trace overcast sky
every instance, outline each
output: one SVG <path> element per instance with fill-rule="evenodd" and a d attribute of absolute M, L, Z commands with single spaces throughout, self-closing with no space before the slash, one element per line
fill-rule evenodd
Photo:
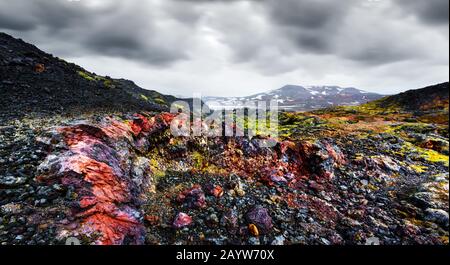
<path fill-rule="evenodd" d="M 133 80 L 140 86 L 169 94 L 191 96 L 194 91 L 206 95 L 235 96 L 248 95 L 278 88 L 286 84 L 307 85 L 330 85 L 351 86 L 370 91 L 391 94 L 449 80 L 449 0 L 443 0 L 125 0 L 0 0 L 0 30 L 30 42 L 44 50 L 81 66 L 98 74 Z"/>

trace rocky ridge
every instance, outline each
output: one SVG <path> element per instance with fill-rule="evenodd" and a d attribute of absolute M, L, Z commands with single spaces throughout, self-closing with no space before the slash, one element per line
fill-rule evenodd
<path fill-rule="evenodd" d="M 46 53 L 32 45 L 8 35 L 0 32 L 0 103 L 1 107 L 0 118 L 11 118 L 12 112 L 16 118 L 30 115 L 51 116 L 56 114 L 69 115 L 75 115 L 85 113 L 127 111 L 132 112 L 150 110 L 167 111 L 171 102 L 175 101 L 175 97 L 164 95 L 154 91 L 142 89 L 131 81 L 96 75 L 78 66 Z"/>

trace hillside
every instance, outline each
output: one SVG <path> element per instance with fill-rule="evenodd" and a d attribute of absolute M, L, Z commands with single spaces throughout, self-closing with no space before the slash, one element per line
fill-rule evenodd
<path fill-rule="evenodd" d="M 163 95 L 155 91 L 151 91 L 140 88 L 131 81 L 95 75 L 78 66 L 55 57 L 40 50 L 34 46 L 0 32 L 0 103 L 1 107 L 0 116 L 20 116 L 34 114 L 46 115 L 61 114 L 69 114 L 102 111 L 110 112 L 119 111 L 166 110 L 175 97 Z"/>
<path fill-rule="evenodd" d="M 449 83 L 447 82 L 415 90 L 410 90 L 406 92 L 384 98 L 373 102 L 372 104 L 379 108 L 403 111 L 414 111 L 418 113 L 424 114 L 428 112 L 444 111 L 448 112 L 449 100 Z"/>

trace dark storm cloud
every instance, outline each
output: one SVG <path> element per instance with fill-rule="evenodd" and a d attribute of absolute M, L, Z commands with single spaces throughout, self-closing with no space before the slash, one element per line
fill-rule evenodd
<path fill-rule="evenodd" d="M 402 40 L 402 32 L 385 31 L 376 24 L 383 24 L 382 18 L 372 22 L 364 17 L 366 12 L 370 15 L 371 9 L 361 9 L 361 4 L 371 2 L 359 0 L 336 1 L 332 0 L 179 0 L 167 1 L 127 1 L 105 0 L 100 7 L 93 7 L 80 2 L 71 2 L 64 0 L 37 0 L 33 1 L 17 0 L 9 4 L 0 4 L 0 28 L 19 31 L 31 31 L 34 36 L 42 35 L 42 38 L 58 38 L 78 45 L 73 54 L 90 53 L 127 58 L 158 66 L 164 66 L 182 60 L 189 59 L 192 42 L 198 36 L 198 24 L 208 11 L 215 10 L 220 13 L 213 20 L 204 25 L 220 31 L 223 35 L 221 41 L 231 48 L 235 62 L 255 62 L 260 65 L 265 62 L 256 62 L 262 58 L 273 60 L 267 53 L 289 56 L 300 54 L 334 55 L 347 59 L 375 65 L 401 60 L 416 53 L 414 43 L 401 46 L 392 43 Z M 448 22 L 448 0 L 393 0 L 396 5 L 391 8 L 402 8 L 430 23 Z M 221 8 L 234 7 L 244 2 L 253 6 L 223 14 L 211 4 L 220 4 Z M 355 22 L 351 21 L 357 8 L 361 14 Z M 265 25 L 254 25 L 255 18 L 261 19 Z M 21 10 L 22 16 L 12 16 L 16 10 Z M 344 36 L 358 40 L 347 43 Z M 354 37 L 361 34 L 361 38 Z"/>
<path fill-rule="evenodd" d="M 304 28 L 312 30 L 319 30 L 324 28 L 330 24 L 330 23 L 337 22 L 342 19 L 348 9 L 355 1 L 335 1 L 313 0 L 284 0 L 281 5 L 280 1 L 272 0 L 265 1 L 266 2 L 273 19 L 287 26 L 294 27 Z"/>
<path fill-rule="evenodd" d="M 377 1 L 355 0 L 340 1 L 328 0 L 265 0 L 263 5 L 269 26 L 273 28 L 271 32 L 276 32 L 277 36 L 267 36 L 267 42 L 253 47 L 259 47 L 259 51 L 254 49 L 251 53 L 256 57 L 260 55 L 265 45 L 269 45 L 280 50 L 287 56 L 294 54 L 334 55 L 340 58 L 374 66 L 392 63 L 401 61 L 422 58 L 428 52 L 419 39 L 411 37 L 418 32 L 410 31 L 406 25 L 400 25 L 401 19 L 392 21 L 386 11 L 402 9 L 402 6 L 392 5 L 390 1 Z M 439 21 L 448 23 L 448 0 L 433 0 L 429 1 L 417 0 L 399 0 L 397 4 L 407 2 L 406 6 L 415 12 L 423 19 L 429 21 Z M 272 41 L 276 38 L 292 43 L 292 47 L 286 47 L 285 42 Z M 242 44 L 243 50 L 247 50 L 248 44 Z M 232 48 L 239 50 L 239 44 Z"/>
<path fill-rule="evenodd" d="M 99 15 L 95 12 L 91 12 L 89 9 L 83 8 L 75 8 L 67 1 L 32 1 L 29 5 L 28 9 L 31 15 L 36 19 L 35 23 L 38 25 L 42 25 L 53 31 L 65 29 L 83 21 L 89 20 L 90 17 L 94 15 Z"/>
<path fill-rule="evenodd" d="M 224 3 L 241 2 L 264 2 L 267 0 L 174 0 L 177 2 L 182 2 L 199 3 Z"/>
<path fill-rule="evenodd" d="M 449 21 L 449 0 L 395 0 L 405 11 L 413 14 L 427 23 L 436 24 L 444 24 L 448 25 Z"/>
<path fill-rule="evenodd" d="M 302 50 L 307 52 L 322 53 L 326 53 L 331 52 L 332 44 L 330 41 L 332 35 L 336 33 L 339 27 L 354 3 L 353 0 L 346 1 L 302 0 L 285 0 L 281 5 L 279 1 L 273 0 L 267 0 L 267 7 L 271 20 L 285 28 L 286 37 L 290 37 L 297 46 Z"/>
<path fill-rule="evenodd" d="M 34 22 L 30 21 L 26 21 L 17 17 L 13 15 L 3 13 L 1 9 L 0 11 L 0 28 L 12 30 L 25 31 L 31 30 L 35 28 Z"/>
<path fill-rule="evenodd" d="M 177 25 L 171 20 L 165 24 L 166 20 L 157 20 L 148 5 L 139 1 L 105 1 L 105 5 L 98 7 L 91 7 L 82 2 L 71 2 L 64 0 L 37 0 L 33 1 L 17 0 L 10 4 L 0 3 L 0 29 L 10 30 L 22 32 L 31 31 L 24 35 L 41 42 L 45 39 L 51 39 L 55 45 L 59 45 L 63 42 L 70 42 L 72 50 L 54 47 L 58 50 L 63 50 L 66 56 L 87 53 L 131 59 L 157 66 L 165 66 L 177 61 L 188 58 L 187 51 L 182 47 L 185 35 L 181 34 L 179 39 L 170 36 L 170 31 L 176 31 L 178 26 L 179 33 L 183 33 L 183 25 Z M 14 14 L 21 10 L 22 16 L 10 16 L 6 14 Z M 179 20 L 186 23 L 183 17 Z M 189 41 L 186 37 L 185 44 Z"/>
<path fill-rule="evenodd" d="M 388 77 L 382 80 L 396 80 L 412 84 L 410 71 L 423 72 L 423 77 L 449 76 L 434 69 L 448 68 L 448 30 L 448 0 L 189 0 L 82 0 L 78 2 L 63 0 L 13 0 L 0 2 L 0 29 L 30 42 L 61 57 L 78 58 L 88 58 L 84 61 L 99 66 L 102 59 L 116 61 L 121 71 L 138 72 L 143 69 L 164 70 L 173 65 L 164 75 L 174 74 L 171 78 L 158 75 L 162 84 L 171 83 L 171 79 L 178 79 L 180 88 L 196 75 L 200 76 L 197 84 L 206 84 L 229 83 L 237 76 L 243 80 L 259 76 L 282 78 L 296 74 L 313 79 L 325 76 L 329 73 L 334 76 L 344 76 L 349 80 L 358 80 L 365 84 L 378 82 L 380 73 Z M 121 69 L 121 63 L 142 62 L 133 69 Z M 374 71 L 374 76 L 353 76 L 362 69 L 366 72 Z M 110 70 L 106 65 L 97 68 Z"/>
<path fill-rule="evenodd" d="M 0 4 L 0 29 L 5 29 L 22 31 L 26 31 L 31 30 L 37 28 L 34 22 L 34 18 L 30 16 L 18 16 L 16 12 L 11 12 L 14 10 L 22 10 L 27 8 L 26 3 L 18 1 L 11 1 L 7 2 L 3 0 Z"/>
<path fill-rule="evenodd" d="M 425 37 L 422 39 L 413 37 L 418 33 L 418 24 L 415 31 L 408 27 L 407 22 L 401 23 L 404 17 L 392 20 L 388 13 L 392 11 L 404 12 L 405 8 L 422 19 L 425 23 L 442 21 L 448 24 L 448 0 L 433 0 L 429 1 L 419 0 L 348 0 L 344 1 L 326 0 L 263 0 L 259 1 L 193 0 L 176 0 L 180 2 L 189 2 L 201 4 L 210 3 L 218 3 L 231 5 L 235 2 L 254 2 L 252 8 L 245 9 L 247 13 L 225 13 L 217 16 L 212 27 L 219 30 L 223 35 L 222 42 L 229 46 L 233 53 L 233 61 L 238 62 L 245 62 L 260 66 L 270 65 L 271 71 L 278 73 L 289 68 L 282 63 L 277 71 L 277 61 L 282 61 L 283 57 L 294 57 L 295 55 L 310 54 L 321 56 L 333 56 L 370 66 L 376 66 L 408 60 L 423 59 L 430 50 L 423 46 Z M 255 15 L 266 22 L 264 26 L 254 22 Z"/>

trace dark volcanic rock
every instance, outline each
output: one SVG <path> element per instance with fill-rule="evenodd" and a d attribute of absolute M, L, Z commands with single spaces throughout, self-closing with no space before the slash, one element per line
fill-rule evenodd
<path fill-rule="evenodd" d="M 169 104 L 176 98 L 140 88 L 131 81 L 98 76 L 74 64 L 66 62 L 49 54 L 43 52 L 34 46 L 0 32 L 0 60 L 3 64 L 0 68 L 0 100 L 1 110 L 0 115 L 6 115 L 19 117 L 24 115 L 37 114 L 43 115 L 62 114 L 71 114 L 104 111 L 110 112 L 119 111 L 129 111 L 134 112 L 148 110 L 168 110 Z"/>
<path fill-rule="evenodd" d="M 272 221 L 272 220 L 267 209 L 263 207 L 259 206 L 256 206 L 248 212 L 246 216 L 247 220 L 250 224 L 255 224 L 262 233 L 269 233 L 273 226 Z"/>

